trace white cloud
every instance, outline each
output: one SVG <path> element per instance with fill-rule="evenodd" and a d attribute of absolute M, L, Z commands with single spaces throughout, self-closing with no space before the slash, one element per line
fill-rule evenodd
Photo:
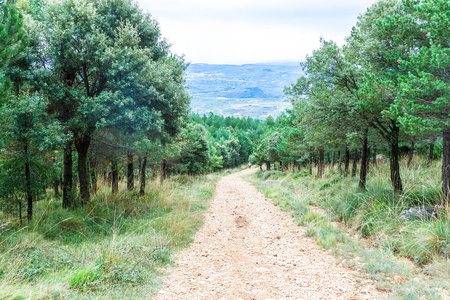
<path fill-rule="evenodd" d="M 278 0 L 274 1 L 254 0 L 222 0 L 218 1 L 194 0 L 153 0 L 149 2 L 140 0 L 140 6 L 159 21 L 163 35 L 172 45 L 173 52 L 180 54 L 185 54 L 187 61 L 194 62 L 221 63 L 241 63 L 275 61 L 302 61 L 306 55 L 318 47 L 320 36 L 342 43 L 345 36 L 349 34 L 352 26 L 356 23 L 356 17 L 376 0 L 353 1 L 335 0 Z"/>

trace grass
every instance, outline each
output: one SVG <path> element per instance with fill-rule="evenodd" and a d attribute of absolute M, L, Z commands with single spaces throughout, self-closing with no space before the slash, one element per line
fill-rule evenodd
<path fill-rule="evenodd" d="M 3 217 L 0 228 L 0 299 L 138 299 L 151 297 L 157 292 L 161 284 L 164 266 L 171 265 L 173 254 L 191 243 L 193 235 L 202 223 L 204 213 L 215 190 L 215 183 L 221 175 L 214 174 L 196 177 L 176 176 L 165 181 L 163 185 L 154 182 L 147 184 L 145 197 L 138 197 L 138 190 L 128 192 L 123 182 L 120 187 L 120 192 L 116 195 L 110 195 L 110 188 L 102 186 L 89 207 L 62 210 L 61 202 L 51 198 L 36 203 L 33 222 L 25 226 L 21 226 Z"/>
<path fill-rule="evenodd" d="M 367 191 L 358 190 L 358 178 L 341 178 L 336 166 L 332 169 L 328 168 L 321 179 L 316 178 L 304 170 L 297 172 L 287 172 L 271 171 L 259 172 L 251 179 L 260 190 L 277 205 L 290 212 L 298 224 L 306 227 L 306 235 L 316 239 L 317 244 L 335 254 L 339 260 L 356 269 L 360 270 L 376 282 L 378 288 L 391 292 L 394 299 L 447 299 L 450 286 L 450 221 L 449 214 L 442 210 L 439 219 L 428 221 L 417 220 L 409 221 L 399 220 L 398 216 L 402 210 L 418 206 L 433 206 L 439 202 L 441 163 L 435 162 L 431 168 L 426 167 L 426 160 L 416 156 L 411 168 L 407 168 L 404 161 L 401 166 L 401 174 L 405 191 L 400 196 L 393 193 L 390 183 L 388 163 L 370 167 L 367 184 Z"/>

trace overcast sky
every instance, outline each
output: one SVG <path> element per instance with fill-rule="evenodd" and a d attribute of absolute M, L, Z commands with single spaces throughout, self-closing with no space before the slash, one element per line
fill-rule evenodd
<path fill-rule="evenodd" d="M 188 62 L 196 63 L 235 64 L 288 61 L 295 62 L 303 61 L 306 55 L 318 48 L 320 37 L 334 40 L 340 45 L 344 42 L 344 38 L 350 34 L 351 29 L 356 23 L 358 15 L 365 12 L 376 0 L 137 0 L 142 9 L 149 12 L 159 22 L 162 34 L 172 45 L 172 51 L 177 54 L 185 56 Z"/>

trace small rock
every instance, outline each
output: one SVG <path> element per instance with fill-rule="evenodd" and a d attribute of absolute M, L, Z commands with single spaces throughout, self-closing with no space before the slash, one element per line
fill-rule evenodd
<path fill-rule="evenodd" d="M 398 217 L 398 219 L 406 221 L 409 220 L 430 220 L 439 218 L 438 213 L 438 208 L 434 207 L 414 207 L 407 210 L 403 210 Z"/>

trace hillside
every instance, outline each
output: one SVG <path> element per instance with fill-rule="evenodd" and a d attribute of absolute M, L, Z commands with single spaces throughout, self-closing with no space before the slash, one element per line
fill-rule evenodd
<path fill-rule="evenodd" d="M 192 97 L 191 104 L 192 111 L 202 114 L 211 112 L 227 116 L 249 116 L 254 118 L 265 119 L 268 115 L 277 116 L 287 108 L 290 107 L 290 103 L 286 101 L 283 92 L 284 87 L 295 82 L 302 73 L 301 69 L 298 63 L 272 63 L 266 64 L 224 65 L 196 64 L 191 64 L 188 68 L 186 74 L 186 78 L 188 85 L 188 90 Z"/>

